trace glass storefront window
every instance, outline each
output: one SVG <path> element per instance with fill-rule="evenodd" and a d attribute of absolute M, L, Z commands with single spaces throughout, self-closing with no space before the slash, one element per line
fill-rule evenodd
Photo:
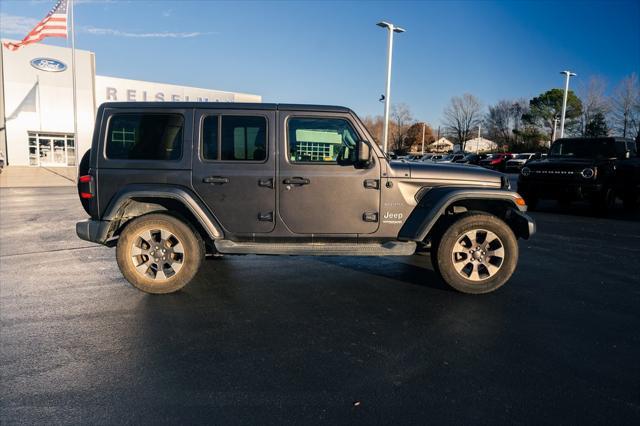
<path fill-rule="evenodd" d="M 74 166 L 76 163 L 76 155 L 74 134 L 60 134 L 33 132 L 29 132 L 29 164 L 32 166 L 51 166 L 55 167 L 66 166 Z"/>

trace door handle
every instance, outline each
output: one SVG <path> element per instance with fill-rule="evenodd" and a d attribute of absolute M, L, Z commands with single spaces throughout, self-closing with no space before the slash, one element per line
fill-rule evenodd
<path fill-rule="evenodd" d="M 203 183 L 215 184 L 220 185 L 225 184 L 229 182 L 229 178 L 225 177 L 215 176 L 211 176 L 203 178 Z"/>
<path fill-rule="evenodd" d="M 283 183 L 289 185 L 305 185 L 310 184 L 310 180 L 307 178 L 297 177 L 293 177 L 291 178 L 287 178 L 283 180 Z"/>

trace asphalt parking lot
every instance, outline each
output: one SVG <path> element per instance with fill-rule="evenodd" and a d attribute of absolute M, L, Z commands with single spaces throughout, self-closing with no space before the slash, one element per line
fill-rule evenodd
<path fill-rule="evenodd" d="M 88 424 L 155 423 L 278 424 L 285 423 L 466 423 L 576 423 L 640 424 L 640 216 L 619 211 L 608 218 L 593 218 L 576 207 L 567 212 L 550 203 L 534 213 L 539 232 L 532 241 L 520 241 L 521 257 L 516 274 L 506 286 L 490 295 L 472 296 L 455 293 L 438 280 L 426 257 L 386 259 L 372 258 L 239 256 L 206 261 L 195 281 L 177 295 L 147 296 L 127 284 L 116 266 L 113 249 L 95 246 L 75 238 L 74 223 L 85 216 L 73 188 L 61 188 L 7 188 L 0 190 L 0 337 L 1 407 L 0 423 L 79 423 Z"/>

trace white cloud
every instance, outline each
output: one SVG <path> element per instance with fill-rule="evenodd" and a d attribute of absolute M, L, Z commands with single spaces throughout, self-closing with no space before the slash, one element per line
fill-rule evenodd
<path fill-rule="evenodd" d="M 191 38 L 205 35 L 214 34 L 211 32 L 135 32 L 123 31 L 115 29 L 107 28 L 85 27 L 80 30 L 84 32 L 95 35 L 101 35 L 136 38 Z"/>
<path fill-rule="evenodd" d="M 2 34 L 10 34 L 26 36 L 35 26 L 39 21 L 39 20 L 32 18 L 22 16 L 12 15 L 4 13 L 0 13 L 0 28 Z"/>

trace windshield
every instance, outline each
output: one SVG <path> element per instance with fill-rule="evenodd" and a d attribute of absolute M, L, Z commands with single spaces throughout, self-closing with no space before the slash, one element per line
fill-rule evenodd
<path fill-rule="evenodd" d="M 519 154 L 514 158 L 519 159 L 528 159 L 532 156 L 529 154 Z"/>
<path fill-rule="evenodd" d="M 614 142 L 607 140 L 601 140 L 595 139 L 593 140 L 564 140 L 555 142 L 552 146 L 549 153 L 549 157 L 563 157 L 586 158 L 604 157 L 609 158 L 617 156 L 616 155 Z"/>

